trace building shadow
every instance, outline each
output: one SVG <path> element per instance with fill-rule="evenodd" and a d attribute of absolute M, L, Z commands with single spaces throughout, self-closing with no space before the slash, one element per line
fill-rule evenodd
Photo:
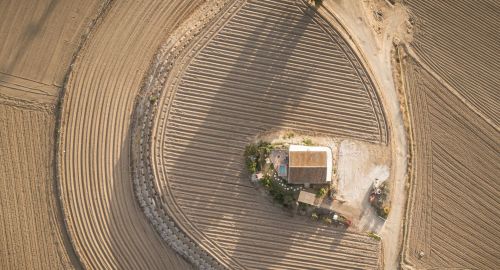
<path fill-rule="evenodd" d="M 323 70 L 340 68 L 322 63 L 328 48 L 323 46 L 334 43 L 325 32 L 317 45 L 311 41 L 317 38 L 321 29 L 315 22 L 319 16 L 313 8 L 304 6 L 300 7 L 293 1 L 249 1 L 198 53 L 181 76 L 181 82 L 172 106 L 169 123 L 165 127 L 166 141 L 163 146 L 169 185 L 175 200 L 195 228 L 222 248 L 233 258 L 243 265 L 264 268 L 286 266 L 299 268 L 306 263 L 310 269 L 340 268 L 342 264 L 334 256 L 345 253 L 346 247 L 355 250 L 347 256 L 357 257 L 360 266 L 365 266 L 362 256 L 376 261 L 376 255 L 355 247 L 352 243 L 359 235 L 347 232 L 343 229 L 291 217 L 277 205 L 263 196 L 252 186 L 244 169 L 243 150 L 246 144 L 258 134 L 274 129 L 286 129 L 305 132 L 322 132 L 328 135 L 336 135 L 335 131 L 327 132 L 331 124 L 324 124 L 319 116 L 323 108 L 310 108 L 311 92 L 325 94 L 320 91 L 314 91 L 314 85 L 328 84 L 330 78 L 324 78 Z M 338 78 L 333 78 L 331 87 L 343 87 Z M 330 253 L 328 258 L 319 258 Z"/>

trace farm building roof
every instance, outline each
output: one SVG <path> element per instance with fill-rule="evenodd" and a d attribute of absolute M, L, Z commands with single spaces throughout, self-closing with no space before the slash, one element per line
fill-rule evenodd
<path fill-rule="evenodd" d="M 332 164 L 331 151 L 329 148 L 325 147 L 302 146 L 296 145 L 291 145 L 289 151 L 289 165 L 288 182 L 292 184 L 302 184 L 306 183 L 315 184 L 319 184 L 329 182 L 332 174 L 330 173 Z"/>
<path fill-rule="evenodd" d="M 315 205 L 315 203 L 316 197 L 314 193 L 309 192 L 302 190 L 301 192 L 300 190 L 299 196 L 297 201 L 303 203 L 305 203 L 311 205 Z"/>

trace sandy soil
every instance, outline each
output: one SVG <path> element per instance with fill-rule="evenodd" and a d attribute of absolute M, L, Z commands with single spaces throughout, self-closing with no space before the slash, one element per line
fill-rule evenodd
<path fill-rule="evenodd" d="M 413 134 L 413 150 L 411 198 L 408 207 L 408 219 L 403 256 L 404 268 L 468 268 L 491 269 L 499 265 L 498 228 L 499 191 L 498 182 L 498 145 L 499 137 L 498 114 L 500 103 L 498 97 L 498 79 L 496 75 L 500 58 L 496 31 L 498 27 L 498 2 L 490 1 L 459 2 L 454 5 L 446 5 L 433 1 L 407 1 L 415 26 L 415 40 L 403 51 L 409 55 L 404 68 L 405 91 L 410 104 L 410 117 Z M 423 250 L 424 258 L 418 255 Z"/>
<path fill-rule="evenodd" d="M 0 60 L 0 102 L 14 104 L 26 101 L 30 103 L 53 105 L 56 101 L 71 61 L 91 21 L 97 13 L 101 2 L 96 0 L 88 1 L 81 0 L 75 1 L 44 0 L 35 2 L 27 0 L 19 1 L 0 1 L 0 8 Z"/>
<path fill-rule="evenodd" d="M 239 1 L 205 28 L 199 22 L 183 26 L 183 36 L 171 36 L 173 30 L 197 8 L 199 1 L 114 2 L 93 33 L 87 36 L 107 1 L 0 1 L 0 120 L 4 128 L 0 133 L 0 177 L 2 222 L 0 226 L 0 268 L 51 269 L 85 268 L 184 269 L 191 268 L 167 243 L 193 262 L 202 260 L 207 266 L 219 268 L 210 256 L 229 268 L 370 268 L 396 269 L 400 263 L 408 149 L 404 124 L 411 128 L 411 185 L 402 264 L 404 268 L 469 268 L 492 269 L 500 264 L 498 223 L 500 189 L 498 182 L 499 101 L 497 92 L 500 51 L 498 39 L 498 3 L 493 1 L 463 1 L 452 6 L 425 0 L 407 0 L 409 11 L 401 5 L 379 0 L 352 1 L 324 0 L 315 19 L 303 14 L 303 1 Z M 331 142 L 339 156 L 339 174 L 344 196 L 366 212 L 358 227 L 381 232 L 383 245 L 363 235 L 290 218 L 266 200 L 260 200 L 243 174 L 241 151 L 250 139 L 275 127 L 340 139 Z M 134 201 L 130 154 L 132 110 L 143 81 L 157 79 L 166 87 L 159 101 L 161 110 L 139 128 L 149 139 L 141 138 L 141 178 L 161 215 Z M 378 222 L 357 189 L 366 188 L 373 177 L 387 178 L 392 184 L 392 211 L 386 222 Z M 80 53 L 69 76 L 64 97 L 58 160 L 62 204 L 57 198 L 53 167 L 55 105 L 76 52 Z M 172 53 L 161 69 L 173 69 L 169 78 L 147 73 L 147 69 L 162 42 Z M 405 43 L 408 55 L 395 78 L 392 50 L 397 43 Z M 404 123 L 397 90 L 400 83 L 410 109 Z M 214 6 L 205 15 L 220 8 L 220 2 L 211 2 Z M 195 29 L 204 29 L 199 37 L 192 34 Z"/>
<path fill-rule="evenodd" d="M 196 8 L 198 2 L 186 1 L 155 1 L 148 3 L 133 1 L 116 1 L 111 7 L 82 50 L 69 77 L 64 96 L 59 156 L 60 180 L 63 204 L 69 231 L 78 254 L 86 268 L 153 269 L 186 269 L 190 266 L 164 243 L 148 222 L 138 203 L 134 198 L 133 185 L 130 173 L 130 138 L 129 127 L 135 97 L 138 93 L 145 72 L 158 46 L 183 19 Z"/>
<path fill-rule="evenodd" d="M 0 269 L 63 269 L 80 268 L 80 264 L 72 246 L 64 225 L 62 212 L 57 195 L 57 185 L 54 175 L 54 145 L 55 123 L 54 107 L 70 63 L 99 8 L 99 1 L 45 1 L 0 1 L 0 76 L 0 112 L 2 131 L 0 138 L 1 157 L 0 168 L 0 178 L 2 193 L 0 197 L 1 216 L 0 231 Z"/>
<path fill-rule="evenodd" d="M 460 1 L 451 5 L 445 4 L 441 1 L 423 0 L 406 0 L 405 2 L 408 6 L 415 24 L 415 38 L 411 45 L 422 60 L 427 65 L 450 85 L 466 105 L 495 126 L 499 126 L 500 103 L 498 86 L 500 85 L 500 78 L 498 74 L 500 67 L 500 42 L 499 38 L 500 20 L 498 19 L 500 7 L 500 2 L 487 0 L 473 1 Z"/>
<path fill-rule="evenodd" d="M 392 184 L 392 191 L 391 212 L 381 231 L 384 252 L 383 258 L 385 269 L 397 269 L 399 264 L 402 239 L 403 218 L 407 192 L 405 188 L 407 161 L 407 143 L 398 94 L 395 88 L 395 81 L 393 75 L 394 67 L 391 62 L 392 57 L 391 52 L 394 42 L 406 42 L 411 40 L 411 26 L 408 22 L 408 17 L 404 8 L 400 5 L 390 6 L 387 1 L 324 1 L 324 6 L 328 12 L 332 14 L 331 21 L 347 29 L 355 43 L 351 45 L 357 47 L 373 73 L 373 77 L 381 90 L 380 92 L 384 108 L 387 115 L 387 121 L 391 131 L 389 140 L 392 154 L 392 163 L 389 180 Z M 376 20 L 373 13 L 377 11 L 381 11 L 382 16 L 381 20 Z"/>
<path fill-rule="evenodd" d="M 374 87 L 367 77 L 367 72 L 339 34 L 323 22 L 319 22 L 323 28 L 318 27 L 319 16 L 313 20 L 299 10 L 293 1 L 249 1 L 223 25 L 215 25 L 206 33 L 216 33 L 215 37 L 200 35 L 198 42 L 190 45 L 191 50 L 183 51 L 166 80 L 165 90 L 159 102 L 161 110 L 157 117 L 151 154 L 155 161 L 157 185 L 168 212 L 202 247 L 209 247 L 221 263 L 231 260 L 231 268 L 301 268 L 305 265 L 312 269 L 337 268 L 376 268 L 379 262 L 379 243 L 367 236 L 293 219 L 258 195 L 242 172 L 242 151 L 248 141 L 256 135 L 276 127 L 288 129 L 310 131 L 343 137 L 353 137 L 365 141 L 384 144 L 386 140 L 386 125 Z M 321 57 L 317 56 L 316 48 L 321 48 Z"/>
<path fill-rule="evenodd" d="M 470 109 L 463 105 L 462 101 L 416 62 L 411 57 L 405 61 L 405 74 L 407 96 L 410 104 L 411 119 L 415 143 L 414 150 L 413 173 L 409 217 L 404 256 L 405 268 L 465 268 L 494 269 L 499 263 L 498 210 L 500 206 L 500 187 L 497 179 L 500 172 L 498 165 L 498 148 L 499 132 Z M 424 258 L 419 256 L 420 251 L 424 251 Z"/>
<path fill-rule="evenodd" d="M 54 115 L 44 111 L 28 110 L 0 104 L 0 122 L 2 126 L 0 133 L 0 195 L 1 220 L 0 225 L 0 269 L 70 269 L 78 265 L 78 261 L 71 251 L 71 245 L 65 234 L 62 213 L 56 200 L 56 186 L 53 173 Z"/>
<path fill-rule="evenodd" d="M 390 147 L 382 145 L 375 145 L 349 140 L 345 140 L 340 143 L 338 163 L 338 194 L 340 199 L 345 201 L 344 205 L 348 206 L 357 211 L 354 215 L 353 224 L 359 231 L 364 232 L 372 231 L 377 233 L 381 232 L 384 221 L 378 217 L 372 206 L 369 204 L 368 197 L 374 182 L 377 178 L 380 183 L 390 180 L 391 156 Z"/>

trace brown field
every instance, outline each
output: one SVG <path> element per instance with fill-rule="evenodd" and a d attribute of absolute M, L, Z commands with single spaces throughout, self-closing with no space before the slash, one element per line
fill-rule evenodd
<path fill-rule="evenodd" d="M 130 174 L 129 146 L 130 142 L 129 126 L 133 105 L 146 69 L 159 45 L 182 20 L 197 7 L 197 2 L 189 1 L 154 1 L 150 3 L 131 1 L 118 1 L 113 3 L 108 12 L 83 48 L 67 83 L 63 106 L 59 160 L 61 193 L 69 231 L 75 248 L 84 266 L 91 269 L 186 269 L 190 266 L 164 243 L 148 222 L 135 199 Z"/>
<path fill-rule="evenodd" d="M 498 232 L 500 200 L 500 184 L 497 179 L 500 172 L 498 164 L 500 150 L 498 130 L 476 114 L 429 73 L 410 57 L 405 65 L 406 92 L 409 103 L 414 140 L 413 176 L 410 200 L 409 220 L 404 257 L 404 263 L 417 268 L 461 268 L 494 269 L 500 264 L 500 236 Z M 418 254 L 421 250 L 426 254 L 420 260 Z"/>
<path fill-rule="evenodd" d="M 499 16 L 500 2 L 487 0 L 473 1 L 456 1 L 451 4 L 444 1 L 424 0 L 405 0 L 415 20 L 416 31 L 412 45 L 424 62 L 428 65 L 460 94 L 467 105 L 476 109 L 486 118 L 497 126 L 500 124 L 500 108 L 499 93 L 500 77 L 498 73 L 500 69 L 500 41 L 499 37 L 500 21 Z"/>
<path fill-rule="evenodd" d="M 327 0 L 316 10 L 307 6 L 307 0 L 268 0 L 122 1 L 0 0 L 0 255 L 0 269 L 236 269 L 390 269 L 400 266 L 405 269 L 496 269 L 500 263 L 500 165 L 499 91 L 500 77 L 499 2 L 486 0 L 446 3 L 428 0 L 369 0 L 358 2 Z M 382 225 L 380 242 L 356 231 L 313 222 L 305 217 L 292 217 L 249 182 L 242 155 L 245 145 L 264 133 L 286 130 L 384 147 L 391 153 L 391 175 L 395 193 L 390 217 Z M 404 230 L 402 224 L 407 158 L 410 184 Z M 403 56 L 398 60 L 390 55 L 394 45 Z M 396 89 L 400 87 L 403 102 L 400 106 Z"/>
<path fill-rule="evenodd" d="M 0 104 L 0 122 L 2 126 L 0 134 L 0 197 L 1 218 L 0 227 L 0 269 L 68 269 L 78 262 L 72 253 L 66 250 L 71 247 L 64 230 L 62 213 L 56 200 L 56 189 L 53 172 L 54 115 L 43 111 L 29 110 Z"/>
<path fill-rule="evenodd" d="M 55 115 L 53 109 L 73 56 L 77 51 L 81 40 L 90 27 L 92 19 L 97 13 L 100 4 L 96 1 L 14 1 L 0 1 L 0 121 L 2 130 L 0 137 L 0 180 L 2 193 L 0 195 L 1 218 L 0 229 L 0 269 L 64 269 L 79 268 L 79 262 L 72 247 L 63 222 L 63 215 L 57 196 L 57 183 L 54 176 L 54 153 Z"/>
<path fill-rule="evenodd" d="M 182 230 L 221 263 L 232 268 L 265 269 L 300 269 L 306 265 L 311 269 L 337 268 L 358 269 L 376 268 L 379 263 L 379 243 L 364 235 L 323 226 L 292 218 L 257 193 L 243 172 L 242 152 L 246 143 L 257 134 L 275 128 L 312 131 L 339 137 L 349 137 L 376 143 L 386 143 L 387 133 L 385 119 L 373 84 L 366 76 L 367 72 L 340 35 L 312 10 L 306 11 L 306 6 L 301 1 L 247 1 L 242 6 L 238 3 L 227 9 L 230 16 L 221 15 L 220 20 L 204 31 L 196 41 L 190 43 L 189 50 L 182 52 L 169 75 L 160 104 L 162 109 L 157 118 L 152 153 L 157 182 L 164 207 Z"/>
<path fill-rule="evenodd" d="M 0 101 L 4 103 L 16 104 L 22 101 L 32 103 L 40 103 L 52 105 L 55 103 L 72 59 L 83 37 L 89 29 L 92 20 L 98 12 L 101 2 L 95 0 L 89 1 L 66 1 L 50 0 L 36 1 L 22 0 L 20 1 L 0 1 L 0 8 L 0 66 Z"/>

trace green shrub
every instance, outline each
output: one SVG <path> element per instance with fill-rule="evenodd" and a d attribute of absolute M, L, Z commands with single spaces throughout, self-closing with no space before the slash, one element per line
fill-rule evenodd
<path fill-rule="evenodd" d="M 247 170 L 251 173 L 255 173 L 257 170 L 257 165 L 256 161 L 252 160 L 251 158 L 247 158 L 246 161 L 246 166 Z"/>
<path fill-rule="evenodd" d="M 381 237 L 373 232 L 371 232 L 371 231 L 367 233 L 368 236 L 376 240 L 380 241 L 381 239 Z"/>
<path fill-rule="evenodd" d="M 246 157 L 255 156 L 257 153 L 258 149 L 256 145 L 254 144 L 250 144 L 245 147 L 245 149 L 244 156 Z"/>
<path fill-rule="evenodd" d="M 327 193 L 327 189 L 325 188 L 320 188 L 316 193 L 316 197 L 318 197 L 318 198 L 322 197 Z"/>
<path fill-rule="evenodd" d="M 311 219 L 315 221 L 317 221 L 319 218 L 318 214 L 315 212 L 314 211 L 311 215 Z"/>
<path fill-rule="evenodd" d="M 311 139 L 309 138 L 304 138 L 302 141 L 303 144 L 307 146 L 312 146 L 314 145 Z"/>
<path fill-rule="evenodd" d="M 287 132 L 283 137 L 283 139 L 290 139 L 294 137 L 295 135 L 294 133 L 290 131 L 291 132 Z"/>
<path fill-rule="evenodd" d="M 323 219 L 322 219 L 324 223 L 328 225 L 332 224 L 332 219 L 328 217 L 323 217 Z"/>
<path fill-rule="evenodd" d="M 287 206 L 291 205 L 294 201 L 294 199 L 292 195 L 288 193 L 284 195 L 283 202 L 284 205 Z"/>
<path fill-rule="evenodd" d="M 153 95 L 152 94 L 149 98 L 150 103 L 153 104 L 157 101 L 158 97 Z"/>
<path fill-rule="evenodd" d="M 314 0 L 314 6 L 317 7 L 321 6 L 321 5 L 323 1 L 324 0 Z"/>
<path fill-rule="evenodd" d="M 272 180 L 270 176 L 266 175 L 261 179 L 260 180 L 261 184 L 265 187 L 267 188 L 271 188 L 272 186 Z"/>
<path fill-rule="evenodd" d="M 261 171 L 265 163 L 266 159 L 269 155 L 273 147 L 270 143 L 260 141 L 258 144 L 250 144 L 245 147 L 244 155 L 247 168 L 249 172 L 254 173 L 257 171 Z"/>

